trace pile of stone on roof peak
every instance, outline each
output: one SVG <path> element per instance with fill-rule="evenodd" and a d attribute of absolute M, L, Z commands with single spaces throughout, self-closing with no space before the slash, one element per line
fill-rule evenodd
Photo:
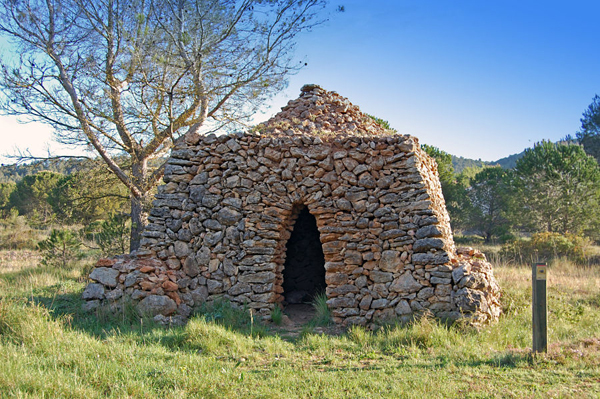
<path fill-rule="evenodd" d="M 386 135 L 393 134 L 394 130 L 388 130 L 381 126 L 372 118 L 360 111 L 359 107 L 353 104 L 346 98 L 333 91 L 327 91 L 317 85 L 310 84 L 302 87 L 300 97 L 291 101 L 277 114 L 267 121 L 257 126 L 258 131 L 264 134 L 285 134 L 289 135 L 302 134 L 333 135 L 344 133 L 357 136 Z"/>

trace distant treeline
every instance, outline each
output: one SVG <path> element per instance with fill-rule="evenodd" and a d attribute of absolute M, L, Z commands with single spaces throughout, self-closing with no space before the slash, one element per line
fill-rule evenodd
<path fill-rule="evenodd" d="M 98 159 L 79 158 L 76 157 L 72 158 L 61 158 L 42 160 L 38 160 L 26 163 L 4 164 L 0 165 L 0 183 L 17 183 L 26 176 L 35 174 L 44 171 L 52 172 L 64 175 L 69 175 L 81 172 L 87 172 L 94 169 L 106 169 L 105 164 Z M 164 158 L 159 158 L 148 162 L 151 167 L 161 164 Z M 116 159 L 121 162 L 126 162 L 126 159 Z"/>
<path fill-rule="evenodd" d="M 76 172 L 89 169 L 90 161 L 86 159 L 76 158 L 68 158 L 64 159 L 40 160 L 28 163 L 19 163 L 4 165 L 0 165 L 0 183 L 16 183 L 26 176 L 35 174 L 44 171 L 49 171 L 65 175 L 69 175 Z"/>
<path fill-rule="evenodd" d="M 452 163 L 455 173 L 460 173 L 469 168 L 480 168 L 486 166 L 499 166 L 505 169 L 513 169 L 516 167 L 517 161 L 525 155 L 526 150 L 519 153 L 510 155 L 495 161 L 482 161 L 481 159 L 477 160 L 451 155 Z M 569 136 L 557 142 L 557 144 L 579 144 L 578 140 Z"/>
<path fill-rule="evenodd" d="M 521 158 L 525 154 L 525 150 L 523 152 L 516 154 L 511 155 L 500 159 L 496 161 L 487 161 L 477 160 L 451 155 L 453 168 L 456 173 L 462 173 L 465 169 L 470 168 L 480 168 L 488 166 L 499 166 L 505 169 L 511 169 L 515 168 L 517 160 Z"/>

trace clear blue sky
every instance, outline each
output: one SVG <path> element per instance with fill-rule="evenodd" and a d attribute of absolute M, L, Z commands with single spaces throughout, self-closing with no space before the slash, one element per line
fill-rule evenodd
<path fill-rule="evenodd" d="M 600 1 L 452 0 L 339 0 L 329 4 L 329 22 L 299 37 L 296 57 L 308 63 L 307 67 L 291 78 L 289 88 L 274 100 L 270 109 L 256 120 L 267 119 L 289 100 L 297 97 L 303 84 L 314 83 L 347 97 L 364 111 L 386 120 L 401 133 L 409 133 L 419 138 L 420 142 L 433 145 L 455 155 L 491 161 L 519 152 L 543 139 L 557 140 L 578 130 L 581 115 L 596 93 L 600 93 L 600 31 L 598 27 Z M 3 117 L 0 133 L 0 154 L 11 152 L 15 145 L 38 151 L 38 145 L 50 139 L 31 135 L 32 126 L 14 125 Z M 338 5 L 344 5 L 345 12 L 335 12 Z"/>
<path fill-rule="evenodd" d="M 578 130 L 581 115 L 596 93 L 600 93 L 600 32 L 598 28 L 600 1 L 449 0 L 338 0 L 346 8 L 344 13 L 332 13 L 330 23 L 301 38 L 297 55 L 306 57 L 309 66 L 293 78 L 285 95 L 287 99 L 296 98 L 303 83 L 316 83 L 347 97 L 362 110 L 387 120 L 400 132 L 417 136 L 421 143 L 431 144 L 455 155 L 484 160 L 495 160 L 520 151 L 543 139 L 557 140 Z"/>

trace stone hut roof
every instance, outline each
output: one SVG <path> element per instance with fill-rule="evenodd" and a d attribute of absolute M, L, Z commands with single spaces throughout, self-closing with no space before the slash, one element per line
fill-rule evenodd
<path fill-rule="evenodd" d="M 267 121 L 258 125 L 257 130 L 262 134 L 285 134 L 289 135 L 306 134 L 316 134 L 324 136 L 331 136 L 342 133 L 358 136 L 379 135 L 388 135 L 393 132 L 381 126 L 370 116 L 360 111 L 359 107 L 353 104 L 346 98 L 333 91 L 327 91 L 317 85 L 311 84 L 302 87 L 300 97 L 291 101 L 277 114 Z"/>

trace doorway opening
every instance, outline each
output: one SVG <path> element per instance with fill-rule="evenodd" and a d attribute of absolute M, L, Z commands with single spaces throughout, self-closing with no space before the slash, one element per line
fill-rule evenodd
<path fill-rule="evenodd" d="M 283 287 L 285 303 L 289 305 L 310 303 L 317 294 L 324 292 L 326 287 L 325 278 L 325 260 L 315 217 L 310 214 L 307 207 L 303 206 L 299 212 L 295 224 L 292 220 L 292 230 L 287 245 L 283 274 Z"/>

